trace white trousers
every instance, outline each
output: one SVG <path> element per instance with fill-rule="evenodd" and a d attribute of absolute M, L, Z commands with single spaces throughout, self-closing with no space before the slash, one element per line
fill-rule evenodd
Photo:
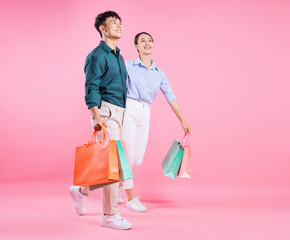
<path fill-rule="evenodd" d="M 143 161 L 148 139 L 150 122 L 150 104 L 141 102 L 127 97 L 125 116 L 124 114 L 123 134 L 123 138 L 125 142 L 126 146 L 128 152 L 129 162 L 131 166 L 140 166 Z M 124 189 L 128 189 L 133 188 L 133 179 L 128 179 L 123 182 Z"/>

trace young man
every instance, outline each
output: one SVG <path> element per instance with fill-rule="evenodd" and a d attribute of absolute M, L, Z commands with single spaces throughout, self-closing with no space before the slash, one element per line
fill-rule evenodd
<path fill-rule="evenodd" d="M 86 83 L 85 84 L 85 100 L 87 105 L 91 112 L 91 119 L 93 128 L 98 131 L 100 130 L 102 125 L 104 124 L 110 139 L 115 140 L 123 139 L 121 135 L 123 122 L 124 113 L 126 105 L 126 82 L 127 74 L 124 61 L 120 53 L 120 49 L 116 46 L 117 42 L 122 36 L 122 28 L 121 19 L 116 12 L 108 11 L 96 16 L 95 27 L 100 34 L 102 39 L 98 47 L 93 50 L 87 57 L 85 64 Z M 132 229 L 132 224 L 120 216 L 117 209 L 118 193 L 118 182 L 102 188 L 103 216 L 102 217 L 101 226 L 117 229 Z M 85 200 L 90 191 L 88 187 L 71 186 L 70 191 L 73 198 L 76 211 L 80 215 L 85 214 Z"/>

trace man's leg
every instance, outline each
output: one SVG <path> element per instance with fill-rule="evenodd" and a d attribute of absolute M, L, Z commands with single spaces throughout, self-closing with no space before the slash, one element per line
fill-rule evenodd
<path fill-rule="evenodd" d="M 103 212 L 104 214 L 109 215 L 117 214 L 118 212 L 117 208 L 118 198 L 118 183 L 114 183 L 102 188 L 102 194 Z M 106 130 L 110 140 L 120 140 L 120 128 L 117 119 L 113 117 L 115 114 L 111 112 L 115 110 L 114 109 L 110 109 L 112 117 L 106 121 L 106 126 L 107 124 Z"/>
<path fill-rule="evenodd" d="M 102 194 L 103 214 L 101 226 L 108 227 L 116 229 L 128 229 L 132 228 L 132 224 L 126 220 L 121 217 L 118 213 L 117 204 L 118 206 L 118 183 L 114 183 L 102 188 Z M 106 126 L 107 124 L 106 130 L 110 140 L 120 140 L 121 138 L 122 125 L 123 117 L 123 113 L 122 108 L 106 103 L 102 102 L 102 108 L 107 108 L 110 110 L 104 112 L 108 112 L 110 117 L 106 121 Z"/>

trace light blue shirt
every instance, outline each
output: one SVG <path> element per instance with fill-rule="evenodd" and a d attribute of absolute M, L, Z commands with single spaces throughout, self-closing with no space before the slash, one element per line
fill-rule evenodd
<path fill-rule="evenodd" d="M 125 62 L 128 74 L 127 81 L 127 97 L 143 102 L 152 104 L 157 95 L 160 88 L 168 103 L 176 99 L 172 90 L 169 84 L 169 82 L 163 70 L 162 70 L 155 65 L 153 61 L 149 68 L 142 64 L 142 63 L 139 57 L 137 60 L 132 60 Z"/>

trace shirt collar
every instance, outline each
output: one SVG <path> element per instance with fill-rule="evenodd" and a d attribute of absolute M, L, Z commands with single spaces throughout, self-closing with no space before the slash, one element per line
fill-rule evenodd
<path fill-rule="evenodd" d="M 105 42 L 101 40 L 99 46 L 108 53 L 113 52 L 114 54 L 114 50 L 109 47 Z M 119 55 L 120 50 L 117 46 L 116 49 L 116 51 Z"/>
<path fill-rule="evenodd" d="M 150 65 L 149 70 L 155 70 L 156 68 L 157 71 L 161 71 L 160 70 L 155 64 L 153 60 L 152 59 L 151 66 Z M 141 65 L 145 67 L 147 68 L 148 67 L 144 66 L 142 62 L 141 61 L 140 57 L 137 57 L 139 58 L 134 61 L 133 65 Z"/>

